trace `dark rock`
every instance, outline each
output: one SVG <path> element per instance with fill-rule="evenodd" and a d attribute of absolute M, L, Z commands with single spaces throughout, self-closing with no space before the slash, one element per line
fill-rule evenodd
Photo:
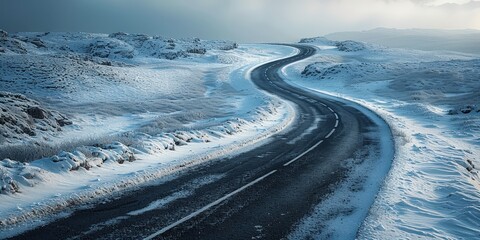
<path fill-rule="evenodd" d="M 190 53 L 198 54 L 202 54 L 202 55 L 206 53 L 206 49 L 204 48 L 195 48 L 191 49 L 188 49 L 187 52 Z"/>
<path fill-rule="evenodd" d="M 112 62 L 108 61 L 103 61 L 99 64 L 107 66 L 112 66 Z"/>
<path fill-rule="evenodd" d="M 21 133 L 24 133 L 29 135 L 30 136 L 36 136 L 36 134 L 33 129 L 29 126 L 21 125 L 22 126 L 18 126 L 20 127 L 22 131 Z"/>
<path fill-rule="evenodd" d="M 62 119 L 56 119 L 56 121 L 60 127 L 62 127 L 68 125 L 72 125 L 73 123 L 73 122 L 65 118 L 60 118 Z"/>
<path fill-rule="evenodd" d="M 8 37 L 8 33 L 5 31 L 0 29 L 0 38 L 7 38 Z"/>
<path fill-rule="evenodd" d="M 458 111 L 454 109 L 450 109 L 452 110 L 449 110 L 447 114 L 450 115 L 457 115 L 458 113 Z"/>
<path fill-rule="evenodd" d="M 175 49 L 175 45 L 176 47 L 175 43 L 169 43 L 166 48 L 166 49 L 171 50 Z"/>
<path fill-rule="evenodd" d="M 36 38 L 32 40 L 29 42 L 33 44 L 38 48 L 46 48 L 46 46 L 44 42 L 40 39 L 38 38 Z"/>
<path fill-rule="evenodd" d="M 117 33 L 113 33 L 108 36 L 111 38 L 122 38 L 120 37 L 128 36 L 128 34 L 124 32 L 115 32 Z"/>
<path fill-rule="evenodd" d="M 27 113 L 31 116 L 36 119 L 43 119 L 47 116 L 45 116 L 45 111 L 42 109 L 38 107 L 30 107 L 27 109 Z"/>
<path fill-rule="evenodd" d="M 472 106 L 467 106 L 459 110 L 463 113 L 466 114 L 467 114 L 471 112 L 472 112 L 473 108 Z"/>

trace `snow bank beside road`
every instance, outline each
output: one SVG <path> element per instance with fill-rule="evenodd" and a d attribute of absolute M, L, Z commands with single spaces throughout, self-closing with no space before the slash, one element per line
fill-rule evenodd
<path fill-rule="evenodd" d="M 290 125 L 294 118 L 292 106 L 277 103 L 261 112 L 261 117 L 256 121 L 250 122 L 239 120 L 228 122 L 224 125 L 202 130 L 188 131 L 180 131 L 154 136 L 141 135 L 142 139 L 137 146 L 126 146 L 121 143 L 114 143 L 104 146 L 84 146 L 73 152 L 62 152 L 55 156 L 34 161 L 30 163 L 21 163 L 8 160 L 0 161 L 0 177 L 3 188 L 0 197 L 2 203 L 0 210 L 2 214 L 0 221 L 1 237 L 6 237 L 34 227 L 44 222 L 54 219 L 55 214 L 62 212 L 69 212 L 87 203 L 139 185 L 156 179 L 172 177 L 176 174 L 188 168 L 212 159 L 238 153 L 263 142 L 267 141 L 270 136 L 283 130 Z"/>
<path fill-rule="evenodd" d="M 351 100 L 372 109 L 386 120 L 392 128 L 396 143 L 396 157 L 389 174 L 357 236 L 362 239 L 407 238 L 436 238 L 443 239 L 476 238 L 480 233 L 479 223 L 480 209 L 477 205 L 480 200 L 480 181 L 478 167 L 479 163 L 480 115 L 472 109 L 479 104 L 478 84 L 478 59 L 475 55 L 377 48 L 355 52 L 341 52 L 334 49 L 319 51 L 317 55 L 308 60 L 290 67 L 287 72 L 295 77 L 294 83 L 313 90 Z M 464 114 L 460 109 L 468 110 Z"/>

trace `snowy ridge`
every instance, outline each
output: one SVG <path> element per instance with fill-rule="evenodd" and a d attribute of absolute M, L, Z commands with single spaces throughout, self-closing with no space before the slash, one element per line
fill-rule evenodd
<path fill-rule="evenodd" d="M 345 53 L 334 49 L 319 51 L 316 56 L 290 67 L 287 72 L 292 79 L 292 83 L 326 94 L 354 101 L 376 112 L 388 122 L 395 138 L 395 158 L 390 171 L 369 213 L 356 236 L 361 239 L 408 238 L 433 238 L 442 239 L 477 238 L 479 233 L 480 211 L 477 204 L 480 200 L 479 155 L 480 135 L 478 106 L 480 101 L 478 90 L 478 71 L 479 57 L 468 54 L 377 48 L 353 53 Z M 353 214 L 347 212 L 338 222 Z M 322 232 L 313 236 L 324 236 Z"/>
<path fill-rule="evenodd" d="M 0 29 L 0 54 L 22 54 L 33 53 L 42 54 L 55 52 L 85 54 L 95 57 L 104 58 L 113 58 L 130 59 L 136 57 L 153 57 L 173 60 L 173 59 L 205 54 L 208 50 L 231 50 L 239 47 L 235 42 L 227 41 L 213 41 L 201 40 L 197 38 L 183 39 L 176 39 L 166 38 L 159 36 L 150 36 L 143 34 L 113 33 L 109 35 L 105 34 L 49 32 L 41 33 L 24 33 L 10 34 Z"/>

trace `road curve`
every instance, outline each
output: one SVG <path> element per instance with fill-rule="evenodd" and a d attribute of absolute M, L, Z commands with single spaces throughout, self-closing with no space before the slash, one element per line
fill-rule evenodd
<path fill-rule="evenodd" d="M 295 104 L 298 118 L 291 129 L 274 136 L 270 143 L 233 157 L 215 160 L 195 167 L 164 182 L 138 189 L 91 208 L 77 211 L 68 217 L 61 219 L 15 237 L 14 239 L 117 239 L 251 239 L 256 238 L 279 239 L 286 237 L 300 220 L 311 212 L 313 208 L 332 191 L 330 187 L 345 178 L 348 170 L 343 161 L 353 156 L 358 149 L 366 147 L 379 148 L 378 142 L 367 133 L 378 127 L 366 116 L 356 109 L 339 102 L 322 98 L 317 95 L 286 83 L 279 74 L 281 67 L 313 55 L 316 51 L 313 47 L 298 45 L 291 45 L 299 50 L 297 55 L 262 65 L 254 69 L 251 74 L 252 81 L 260 88 Z"/>

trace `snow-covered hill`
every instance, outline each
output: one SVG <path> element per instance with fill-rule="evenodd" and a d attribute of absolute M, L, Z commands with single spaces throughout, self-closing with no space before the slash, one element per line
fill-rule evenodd
<path fill-rule="evenodd" d="M 339 51 L 348 52 L 355 52 L 364 50 L 368 48 L 369 47 L 366 43 L 348 40 L 342 41 L 333 41 L 323 37 L 315 37 L 313 38 L 305 38 L 300 40 L 299 43 L 308 43 L 315 44 L 321 46 L 335 46 Z"/>
<path fill-rule="evenodd" d="M 130 34 L 121 32 L 109 34 L 73 33 L 63 32 L 27 33 L 22 33 L 10 34 L 0 29 L 0 53 L 14 53 L 21 54 L 36 53 L 38 54 L 55 52 L 85 54 L 93 57 L 108 58 L 118 58 L 129 59 L 140 56 L 161 58 L 168 59 L 173 59 L 205 54 L 208 50 L 231 50 L 237 48 L 238 45 L 234 42 L 228 41 L 215 41 L 201 40 L 197 38 L 183 39 L 178 39 L 166 38 L 159 36 L 150 36 L 143 34 Z"/>
<path fill-rule="evenodd" d="M 188 63 L 201 61 L 221 63 L 222 58 L 237 57 L 226 54 L 219 58 L 215 51 L 219 53 L 238 48 L 235 42 L 201 40 L 196 38 L 175 40 L 138 34 L 115 33 L 111 34 L 69 33 L 22 33 L 10 34 L 0 31 L 0 90 L 14 94 L 22 94 L 66 115 L 71 114 L 101 114 L 120 115 L 126 112 L 135 113 L 167 108 L 173 104 L 165 96 L 180 93 L 186 98 L 192 98 L 201 94 L 203 86 L 202 80 L 189 69 Z M 14 136 L 14 129 L 5 124 L 0 126 L 3 132 L 1 142 L 17 142 L 19 138 L 28 139 L 24 136 Z M 183 62 L 174 63 L 162 60 L 184 59 Z M 183 85 L 191 82 L 191 88 L 184 89 Z M 13 114 L 11 108 L 5 109 L 6 114 Z M 174 108 L 181 108 L 181 104 L 175 104 Z M 61 130 L 62 126 L 50 129 Z M 177 65 L 170 69 L 169 65 Z M 37 135 L 30 131 L 29 135 Z M 174 78 L 178 81 L 168 81 Z"/>
<path fill-rule="evenodd" d="M 164 59 L 186 59 L 205 58 L 212 51 L 236 49 L 237 43 L 225 41 L 210 41 L 195 39 L 188 39 L 176 40 L 137 34 L 114 33 L 109 35 L 103 34 L 75 33 L 20 33 L 9 35 L 3 31 L 0 40 L 0 62 L 0 82 L 2 86 L 1 90 L 20 93 L 47 101 L 56 101 L 54 97 L 70 100 L 88 102 L 90 97 L 97 101 L 104 101 L 98 98 L 104 96 L 110 99 L 111 95 L 106 96 L 105 92 L 119 84 L 129 86 L 135 95 L 136 90 L 142 91 L 138 95 L 144 95 L 149 88 L 151 92 L 162 91 L 167 94 L 174 87 L 173 83 L 149 81 L 153 79 L 159 79 L 165 76 L 168 71 L 182 78 L 185 71 L 174 71 L 180 67 L 171 70 L 159 71 L 143 67 L 147 63 L 160 62 Z M 90 93 L 92 88 L 101 96 L 84 96 L 83 92 Z M 141 64 L 142 68 L 136 68 Z"/>
<path fill-rule="evenodd" d="M 117 33 L 111 34 L 69 33 L 21 33 L 9 34 L 4 31 L 0 33 L 0 198 L 0 239 L 40 223 L 39 219 L 50 220 L 52 215 L 87 202 L 172 173 L 218 156 L 238 152 L 244 147 L 265 142 L 269 136 L 288 127 L 295 117 L 292 106 L 256 89 L 247 76 L 251 68 L 261 63 L 295 53 L 292 48 L 282 46 L 238 45 L 233 42 L 192 39 L 173 39 L 136 34 Z"/>
<path fill-rule="evenodd" d="M 431 52 L 401 49 L 391 49 L 370 44 L 357 43 L 367 47 L 359 51 L 346 52 L 336 46 L 337 42 L 320 38 L 307 43 L 317 46 L 321 49 L 313 58 L 283 69 L 292 83 L 319 92 L 348 99 L 368 107 L 380 115 L 389 123 L 396 141 L 396 155 L 389 174 L 357 236 L 361 239 L 397 239 L 401 238 L 472 239 L 479 236 L 479 224 L 480 209 L 477 204 L 480 200 L 480 136 L 480 81 L 480 56 L 476 55 L 450 52 Z M 349 223 L 348 218 L 356 214 L 351 205 L 336 204 L 336 210 L 341 213 L 329 221 L 337 229 L 343 229 Z M 318 238 L 339 236 L 333 232 L 313 233 Z M 317 224 L 330 224 L 323 221 Z"/>

